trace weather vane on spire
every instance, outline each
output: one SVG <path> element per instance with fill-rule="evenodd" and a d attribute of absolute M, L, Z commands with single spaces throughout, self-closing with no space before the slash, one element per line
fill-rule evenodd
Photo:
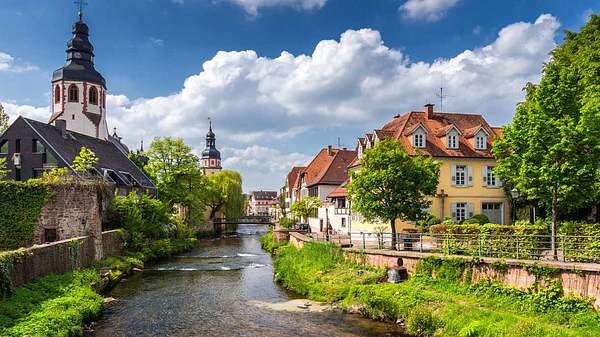
<path fill-rule="evenodd" d="M 83 8 L 88 4 L 87 1 L 83 0 L 76 0 L 75 2 L 76 6 L 77 4 L 79 9 L 78 13 L 79 17 L 79 21 L 83 21 Z"/>
<path fill-rule="evenodd" d="M 212 130 L 212 120 L 210 116 L 208 116 L 209 125 L 209 129 Z"/>

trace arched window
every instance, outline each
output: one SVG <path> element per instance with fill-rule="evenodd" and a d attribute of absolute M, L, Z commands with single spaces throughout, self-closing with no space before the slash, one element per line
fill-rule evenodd
<path fill-rule="evenodd" d="M 68 89 L 68 101 L 71 102 L 79 102 L 79 92 L 78 88 L 75 84 L 71 84 Z"/>
<path fill-rule="evenodd" d="M 54 99 L 55 103 L 60 103 L 61 99 L 61 92 L 60 87 L 58 84 L 55 86 L 54 95 Z"/>
<path fill-rule="evenodd" d="M 92 86 L 89 91 L 89 103 L 93 105 L 98 105 L 98 92 L 96 88 L 97 87 Z"/>

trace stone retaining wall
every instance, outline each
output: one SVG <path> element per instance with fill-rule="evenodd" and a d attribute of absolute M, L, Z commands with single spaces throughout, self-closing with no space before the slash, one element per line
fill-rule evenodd
<path fill-rule="evenodd" d="M 123 252 L 125 240 L 125 233 L 119 230 L 102 233 L 102 246 L 100 250 L 100 255 L 96 250 L 95 239 L 91 236 L 78 237 L 61 241 L 39 245 L 24 249 L 23 257 L 20 258 L 13 264 L 10 276 L 14 286 L 18 287 L 30 282 L 36 278 L 54 274 L 60 274 L 72 271 L 79 268 L 86 268 L 91 266 L 94 262 L 102 257 L 103 250 L 106 255 L 119 255 Z"/>

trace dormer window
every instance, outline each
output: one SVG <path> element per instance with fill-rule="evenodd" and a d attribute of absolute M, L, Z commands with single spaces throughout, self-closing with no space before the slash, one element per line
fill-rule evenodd
<path fill-rule="evenodd" d="M 415 132 L 413 135 L 413 146 L 416 148 L 424 148 L 425 146 L 425 136 L 423 132 Z"/>
<path fill-rule="evenodd" d="M 486 133 L 480 132 L 476 135 L 475 140 L 475 145 L 476 149 L 483 150 L 485 150 L 487 147 L 487 138 L 485 134 Z"/>
<path fill-rule="evenodd" d="M 451 149 L 455 149 L 458 148 L 458 135 L 455 133 L 449 133 L 447 136 L 447 147 Z"/>
<path fill-rule="evenodd" d="M 73 84 L 69 86 L 68 91 L 68 101 L 71 102 L 79 102 L 79 92 L 78 87 L 74 84 Z"/>

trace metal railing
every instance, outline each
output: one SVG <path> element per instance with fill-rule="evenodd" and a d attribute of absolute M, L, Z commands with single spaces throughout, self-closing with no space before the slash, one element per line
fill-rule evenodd
<path fill-rule="evenodd" d="M 381 249 L 419 252 L 440 253 L 450 255 L 464 255 L 480 257 L 491 257 L 511 259 L 534 260 L 555 260 L 569 262 L 600 263 L 600 236 L 557 235 L 556 240 L 556 259 L 551 248 L 551 235 L 509 235 L 487 234 L 439 234 L 417 233 L 397 233 L 394 241 L 391 233 L 369 232 L 354 232 L 349 234 L 335 234 L 312 233 L 313 238 L 318 241 L 328 241 L 343 246 L 361 249 Z"/>

